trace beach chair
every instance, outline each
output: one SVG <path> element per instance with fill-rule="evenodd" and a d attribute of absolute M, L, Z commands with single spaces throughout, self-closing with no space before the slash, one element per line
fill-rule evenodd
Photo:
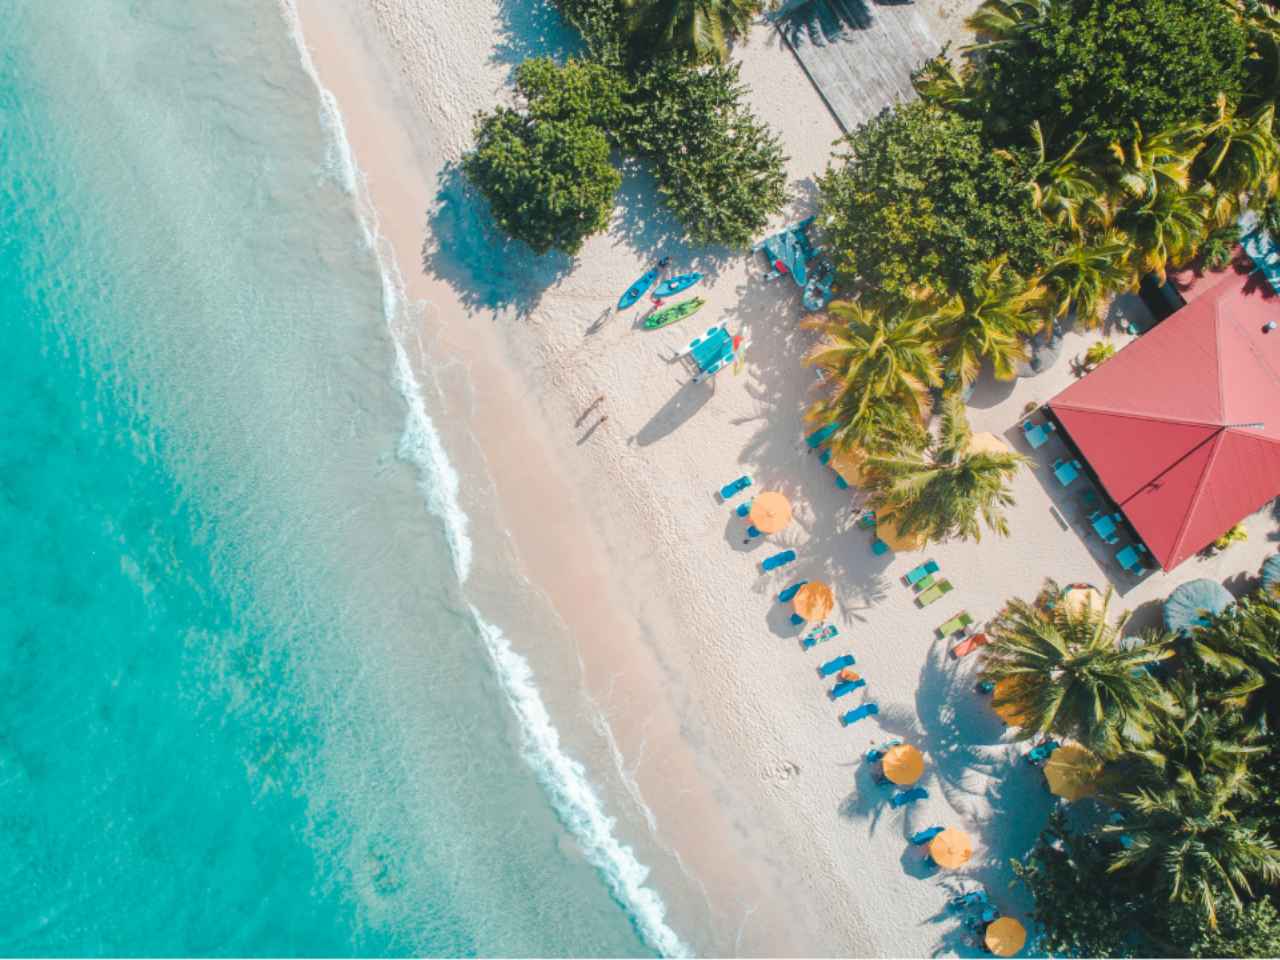
<path fill-rule="evenodd" d="M 938 574 L 930 574 L 915 584 L 914 590 L 918 594 L 928 590 L 933 587 L 938 580 Z"/>
<path fill-rule="evenodd" d="M 866 761 L 870 763 L 877 763 L 882 760 L 885 754 L 891 748 L 902 744 L 904 742 L 899 738 L 894 737 L 887 741 L 879 747 L 873 747 L 867 750 L 864 756 Z"/>
<path fill-rule="evenodd" d="M 1059 746 L 1058 742 L 1054 740 L 1048 740 L 1031 749 L 1026 756 L 1027 761 L 1035 766 L 1042 766 Z"/>
<path fill-rule="evenodd" d="M 810 449 L 815 449 L 820 446 L 830 438 L 838 428 L 838 424 L 833 423 L 821 428 L 804 439 Z"/>
<path fill-rule="evenodd" d="M 984 906 L 989 903 L 989 897 L 985 889 L 981 889 L 954 896 L 948 902 L 948 907 L 954 910 L 962 910 L 972 906 L 980 905 Z"/>
<path fill-rule="evenodd" d="M 904 584 L 908 586 L 915 586 L 923 580 L 935 574 L 939 571 L 939 567 L 935 560 L 930 559 L 914 568 L 905 575 L 903 579 Z"/>
<path fill-rule="evenodd" d="M 730 499 L 752 484 L 750 476 L 745 475 L 730 483 L 724 486 L 720 490 L 720 495 L 722 502 Z"/>
<path fill-rule="evenodd" d="M 749 515 L 753 500 L 747 500 L 737 506 L 735 511 L 737 516 L 744 519 Z"/>
<path fill-rule="evenodd" d="M 883 555 L 888 552 L 890 548 L 888 544 L 878 537 L 875 537 L 872 542 L 871 546 L 872 554 L 878 556 Z"/>
<path fill-rule="evenodd" d="M 909 843 L 913 845 L 919 846 L 927 843 L 944 830 L 943 826 L 933 826 L 919 831 L 909 836 Z"/>
<path fill-rule="evenodd" d="M 844 696 L 866 685 L 865 679 L 859 678 L 860 679 L 842 681 L 834 685 L 828 695 L 830 700 L 834 700 Z"/>
<path fill-rule="evenodd" d="M 828 624 L 815 629 L 805 636 L 801 643 L 803 649 L 808 650 L 819 643 L 826 642 L 838 635 L 839 632 L 837 626 Z"/>
<path fill-rule="evenodd" d="M 781 567 L 795 560 L 796 554 L 795 550 L 788 549 L 765 559 L 761 564 L 762 570 L 768 572 Z"/>
<path fill-rule="evenodd" d="M 944 639 L 949 637 L 973 623 L 972 617 L 965 610 L 958 614 L 938 627 L 937 632 L 938 636 Z"/>
<path fill-rule="evenodd" d="M 778 594 L 777 599 L 778 603 L 788 603 L 792 601 L 797 593 L 808 581 L 801 580 L 795 583 L 786 588 Z"/>
<path fill-rule="evenodd" d="M 928 797 L 928 793 L 925 788 L 917 786 L 907 790 L 899 790 L 890 800 L 890 805 L 895 808 L 899 808 L 906 805 Z"/>
<path fill-rule="evenodd" d="M 915 599 L 917 604 L 921 609 L 940 599 L 954 589 L 948 580 L 944 579 L 936 583 L 921 593 Z"/>
<path fill-rule="evenodd" d="M 847 654 L 828 661 L 817 668 L 818 675 L 822 678 L 826 678 L 838 672 L 846 667 L 854 665 L 856 661 L 853 655 Z"/>
<path fill-rule="evenodd" d="M 874 703 L 866 703 L 844 714 L 839 718 L 841 725 L 846 727 L 860 720 L 879 713 L 878 705 Z"/>
<path fill-rule="evenodd" d="M 952 657 L 958 659 L 967 655 L 982 646 L 988 644 L 988 638 L 985 633 L 976 633 L 951 648 L 950 652 Z"/>

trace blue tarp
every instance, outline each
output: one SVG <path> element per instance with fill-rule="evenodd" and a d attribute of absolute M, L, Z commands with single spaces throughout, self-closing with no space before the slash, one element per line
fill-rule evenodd
<path fill-rule="evenodd" d="M 1208 625 L 1205 617 L 1220 613 L 1234 602 L 1232 595 L 1218 582 L 1203 578 L 1184 583 L 1175 589 L 1164 604 L 1164 620 L 1167 630 L 1184 633 L 1195 627 Z"/>

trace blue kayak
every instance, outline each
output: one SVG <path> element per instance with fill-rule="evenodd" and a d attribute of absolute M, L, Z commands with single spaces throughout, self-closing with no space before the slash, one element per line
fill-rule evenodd
<path fill-rule="evenodd" d="M 660 270 L 655 267 L 644 274 L 623 294 L 618 302 L 618 309 L 626 309 L 632 306 L 651 288 L 657 279 Z"/>
<path fill-rule="evenodd" d="M 654 297 L 663 298 L 678 293 L 696 284 L 702 277 L 701 273 L 694 272 L 669 278 L 658 285 L 654 293 Z"/>

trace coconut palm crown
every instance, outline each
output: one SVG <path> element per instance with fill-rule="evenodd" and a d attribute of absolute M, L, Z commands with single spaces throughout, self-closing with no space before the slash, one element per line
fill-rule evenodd
<path fill-rule="evenodd" d="M 727 59 L 729 41 L 747 31 L 753 17 L 761 10 L 761 0 L 626 0 L 626 24 L 636 59 L 643 59 L 657 53 L 665 53 L 696 62 L 714 61 L 721 62 Z"/>

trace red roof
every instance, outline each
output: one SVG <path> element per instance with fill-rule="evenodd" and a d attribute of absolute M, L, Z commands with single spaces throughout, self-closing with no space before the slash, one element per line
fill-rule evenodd
<path fill-rule="evenodd" d="M 1240 520 L 1280 494 L 1280 328 L 1269 334 L 1262 329 L 1269 320 L 1280 321 L 1280 301 L 1261 278 L 1230 269 L 1196 278 L 1193 290 L 1182 291 L 1189 304 L 1053 399 L 1048 406 L 1153 555 L 1168 570 L 1199 551 Z"/>

